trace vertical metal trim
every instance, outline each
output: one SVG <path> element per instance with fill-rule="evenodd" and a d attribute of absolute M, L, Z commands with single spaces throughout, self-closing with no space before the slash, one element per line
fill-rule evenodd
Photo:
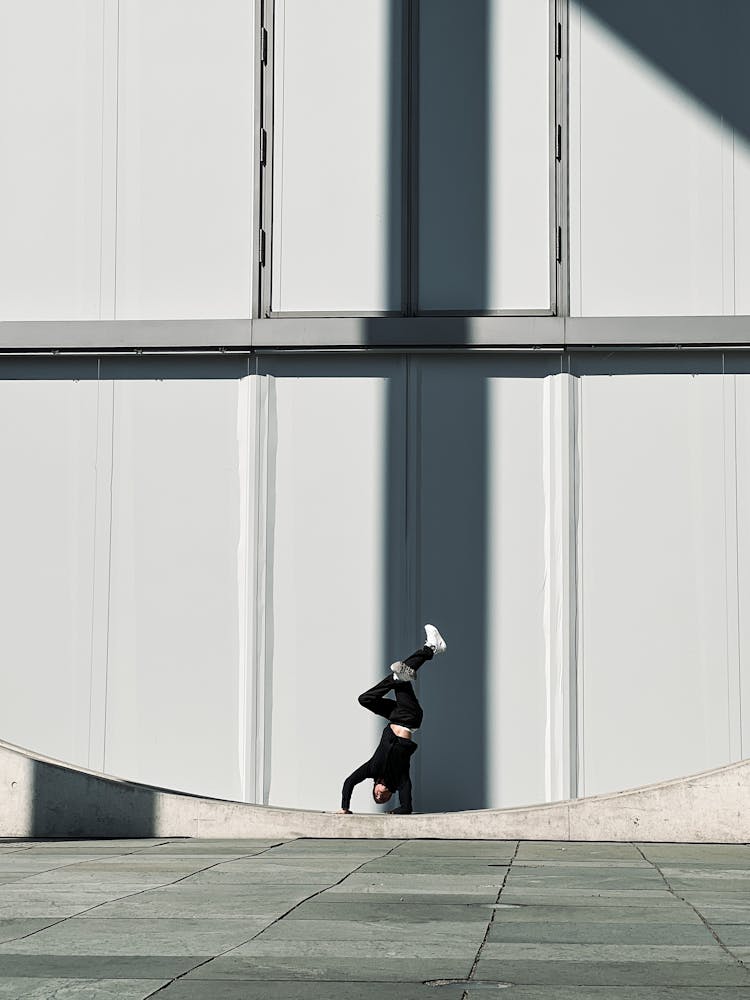
<path fill-rule="evenodd" d="M 408 0 L 404 6 L 405 14 L 403 79 L 406 91 L 403 126 L 404 156 L 404 175 L 402 179 L 402 189 L 404 193 L 404 229 L 405 233 L 402 300 L 404 315 L 415 316 L 418 311 L 419 241 L 419 86 L 420 64 L 420 0 Z"/>
<path fill-rule="evenodd" d="M 572 709 L 575 713 L 575 724 L 571 728 L 571 769 L 575 784 L 570 797 L 584 797 L 586 793 L 585 780 L 585 677 L 584 669 L 585 659 L 583 640 L 583 542 L 582 533 L 583 507 L 583 450 L 584 428 L 583 401 L 583 382 L 580 376 L 572 376 L 574 382 L 575 400 L 575 416 L 573 460 L 574 464 L 573 479 L 574 511 L 573 518 L 575 565 L 575 625 L 573 638 L 575 657 L 575 691 L 571 693 Z"/>
<path fill-rule="evenodd" d="M 263 165 L 255 154 L 253 158 L 252 197 L 252 213 L 251 224 L 252 228 L 250 282 L 250 318 L 258 318 L 261 314 L 261 277 L 258 265 L 259 249 L 259 234 L 263 226 L 262 215 L 262 177 Z M 262 95 L 262 79 L 263 67 L 259 52 L 259 39 L 262 31 L 263 9 L 263 0 L 254 0 L 253 9 L 253 22 L 251 27 L 252 39 L 253 79 L 253 100 L 252 133 L 255 141 L 259 141 L 260 134 L 264 127 Z"/>
<path fill-rule="evenodd" d="M 740 620 L 739 567 L 738 476 L 736 420 L 736 375 L 727 375 L 723 370 L 722 382 L 724 493 L 725 599 L 725 619 L 727 687 L 728 761 L 741 761 L 743 754 L 742 724 Z"/>
<path fill-rule="evenodd" d="M 551 147 L 553 178 L 552 200 L 553 243 L 557 243 L 559 231 L 559 261 L 552 259 L 552 307 L 556 315 L 568 316 L 570 311 L 569 280 L 569 208 L 568 189 L 569 167 L 568 141 L 569 127 L 569 41 L 569 0 L 551 0 L 552 18 L 552 58 L 553 62 L 552 85 L 552 128 Z M 558 140 L 560 156 L 558 160 Z"/>
<path fill-rule="evenodd" d="M 569 764 L 568 769 L 569 798 L 578 798 L 579 774 L 578 729 L 579 725 L 578 682 L 579 647 L 579 614 L 580 602 L 579 579 L 579 545 L 580 541 L 579 520 L 579 468 L 580 460 L 579 435 L 580 379 L 568 373 L 567 419 L 568 423 L 567 452 L 568 533 L 567 544 L 568 635 L 567 639 L 568 675 L 568 745 Z"/>
<path fill-rule="evenodd" d="M 275 0 L 256 0 L 257 27 L 256 32 L 255 57 L 257 65 L 256 80 L 256 103 L 254 126 L 254 144 L 257 175 L 253 225 L 254 229 L 253 252 L 255 272 L 257 276 L 257 293 L 252 314 L 254 318 L 268 317 L 271 313 L 273 268 L 273 225 L 274 129 Z M 265 133 L 265 162 L 262 164 L 261 135 Z M 263 57 L 265 36 L 265 60 Z M 260 262 L 263 251 L 264 262 Z"/>

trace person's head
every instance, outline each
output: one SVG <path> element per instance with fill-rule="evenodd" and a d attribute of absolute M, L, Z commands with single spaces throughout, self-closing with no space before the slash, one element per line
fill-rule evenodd
<path fill-rule="evenodd" d="M 375 781 L 373 788 L 373 797 L 375 802 L 379 804 L 384 804 L 388 802 L 392 796 L 392 792 L 381 782 Z"/>

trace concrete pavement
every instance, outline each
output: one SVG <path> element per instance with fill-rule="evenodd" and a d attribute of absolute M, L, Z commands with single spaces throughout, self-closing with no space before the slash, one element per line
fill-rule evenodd
<path fill-rule="evenodd" d="M 494 995 L 520 1000 L 750 1000 L 750 846 L 442 840 L 154 840 L 0 841 L 0 1000 L 358 1000 L 397 997 L 401 1000 L 479 1000 Z"/>

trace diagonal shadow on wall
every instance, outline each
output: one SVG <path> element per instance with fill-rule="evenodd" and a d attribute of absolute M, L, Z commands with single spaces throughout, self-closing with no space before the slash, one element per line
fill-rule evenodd
<path fill-rule="evenodd" d="M 581 10 L 591 15 L 716 116 L 725 121 L 746 139 L 750 138 L 750 103 L 747 98 L 750 81 L 750 64 L 747 57 L 747 40 L 750 35 L 750 5 L 744 0 L 657 0 L 573 0 Z"/>

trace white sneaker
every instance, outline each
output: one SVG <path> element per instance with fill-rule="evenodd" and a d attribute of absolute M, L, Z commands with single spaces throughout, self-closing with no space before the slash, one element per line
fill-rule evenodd
<path fill-rule="evenodd" d="M 447 647 L 446 643 L 436 627 L 427 623 L 424 627 L 426 635 L 426 645 L 433 649 L 435 654 L 446 652 Z"/>
<path fill-rule="evenodd" d="M 416 675 L 415 670 L 401 661 L 396 661 L 390 666 L 394 680 L 401 681 L 413 681 Z"/>

